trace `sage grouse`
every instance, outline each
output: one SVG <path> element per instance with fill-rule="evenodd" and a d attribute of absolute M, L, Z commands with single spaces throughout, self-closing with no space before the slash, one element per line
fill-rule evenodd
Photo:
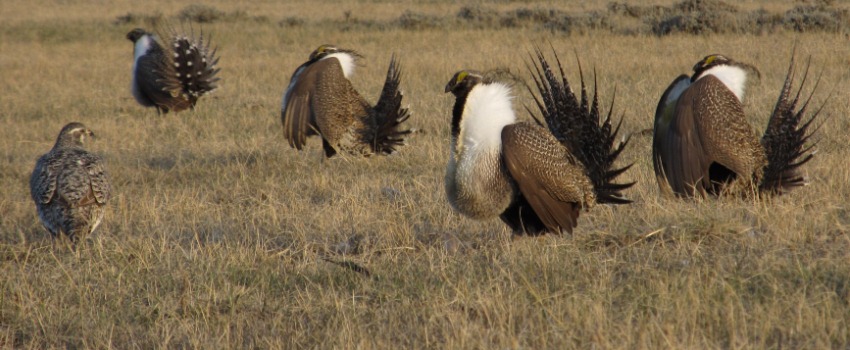
<path fill-rule="evenodd" d="M 51 234 L 54 239 L 62 233 L 74 244 L 95 231 L 101 223 L 110 195 L 110 187 L 102 159 L 98 156 L 90 153 L 83 148 L 85 142 L 94 135 L 84 124 L 73 122 L 63 127 L 52 149 L 38 159 L 30 179 L 30 190 L 41 222 Z"/>
<path fill-rule="evenodd" d="M 451 206 L 460 213 L 474 219 L 485 219 L 499 216 L 517 235 L 571 232 L 576 226 L 581 208 L 588 209 L 598 203 L 626 204 L 631 202 L 620 193 L 634 184 L 614 184 L 614 179 L 630 167 L 614 168 L 613 163 L 627 144 L 627 140 L 613 145 L 620 126 L 612 128 L 610 110 L 601 124 L 596 91 L 589 102 L 583 75 L 581 81 L 581 101 L 573 92 L 558 61 L 559 77 L 541 52 L 537 49 L 533 75 L 541 98 L 534 97 L 549 129 L 540 123 L 517 122 L 512 107 L 512 93 L 509 85 L 492 79 L 491 75 L 468 70 L 456 72 L 444 89 L 455 94 L 451 131 L 451 149 L 445 180 L 447 195 Z"/>
<path fill-rule="evenodd" d="M 811 135 L 808 128 L 821 109 L 816 110 L 807 121 L 802 121 L 814 91 L 797 110 L 808 73 L 809 63 L 804 71 L 801 85 L 792 99 L 791 92 L 796 73 L 793 55 L 783 86 L 765 132 L 760 141 L 751 125 L 746 121 L 742 102 L 748 70 L 758 72 L 751 66 L 715 53 L 705 57 L 694 66 L 693 76 L 680 75 L 665 91 L 658 104 L 655 117 L 653 148 L 654 168 L 659 185 L 664 193 L 671 191 L 677 196 L 688 197 L 698 195 L 746 195 L 758 192 L 779 193 L 806 184 L 798 168 L 812 158 L 811 146 L 803 147 Z"/>
<path fill-rule="evenodd" d="M 399 89 L 400 79 L 400 68 L 394 56 L 391 60 L 384 85 L 378 103 L 372 106 L 355 90 L 349 79 L 354 72 L 357 61 L 362 56 L 351 50 L 341 49 L 331 45 L 322 45 L 310 54 L 309 60 L 296 69 L 283 96 L 281 116 L 285 136 L 290 146 L 300 150 L 305 146 L 307 136 L 317 135 L 321 137 L 326 157 L 330 158 L 340 151 L 355 155 L 368 156 L 373 154 L 386 155 L 394 153 L 398 147 L 404 144 L 404 136 L 411 131 L 400 129 L 400 125 L 409 118 L 408 110 L 401 107 L 402 94 Z"/>
<path fill-rule="evenodd" d="M 201 33 L 198 38 L 181 33 L 172 28 L 162 35 L 167 36 L 167 41 L 159 42 L 157 36 L 137 27 L 127 34 L 127 38 L 134 43 L 134 53 L 133 76 L 131 90 L 137 102 L 143 106 L 156 108 L 159 115 L 172 111 L 177 112 L 194 107 L 200 97 L 216 89 L 219 78 L 215 76 L 219 71 L 217 65 L 216 49 L 210 50 L 210 41 Z"/>

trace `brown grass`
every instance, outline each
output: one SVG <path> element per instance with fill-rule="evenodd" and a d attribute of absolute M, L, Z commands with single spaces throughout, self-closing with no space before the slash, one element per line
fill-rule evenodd
<path fill-rule="evenodd" d="M 850 208 L 848 113 L 850 109 L 850 47 L 844 34 L 778 32 L 762 35 L 719 35 L 619 36 L 603 30 L 569 36 L 534 27 L 487 29 L 383 29 L 322 24 L 353 17 L 365 21 L 394 21 L 407 12 L 443 17 L 456 15 L 462 6 L 447 2 L 396 4 L 389 2 L 293 2 L 208 2 L 226 19 L 204 24 L 221 52 L 222 89 L 201 100 L 196 111 L 162 117 L 137 105 L 129 93 L 132 46 L 123 35 L 149 17 L 175 18 L 190 3 L 121 1 L 117 3 L 36 1 L 3 3 L 0 18 L 0 189 L 0 348 L 157 348 L 161 347 L 240 348 L 846 348 L 850 342 Z M 458 68 L 505 68 L 527 78 L 524 62 L 532 45 L 552 43 L 575 80 L 574 51 L 587 68 L 596 67 L 603 102 L 617 89 L 616 112 L 625 114 L 624 131 L 632 134 L 651 127 L 656 100 L 670 81 L 708 53 L 721 53 L 757 65 L 764 77 L 749 88 L 745 111 L 761 130 L 775 101 L 795 42 L 801 59 L 811 55 L 815 74 L 824 74 L 815 101 L 817 106 L 833 94 L 822 115 L 817 157 L 806 167 L 812 185 L 781 197 L 752 201 L 730 199 L 683 201 L 659 197 L 649 157 L 651 138 L 636 134 L 621 161 L 636 164 L 623 178 L 639 182 L 626 193 L 636 202 L 627 206 L 600 206 L 582 214 L 574 236 L 512 240 L 499 220 L 473 221 L 450 211 L 441 183 L 447 154 L 451 97 L 441 89 Z M 313 139 L 304 153 L 290 150 L 282 136 L 279 115 L 280 96 L 292 72 L 318 44 L 335 43 L 359 50 L 368 60 L 352 81 L 370 100 L 376 99 L 390 55 L 397 52 L 404 66 L 403 89 L 413 115 L 409 125 L 420 130 L 397 156 L 365 160 L 344 158 L 322 161 L 320 144 Z M 78 255 L 52 248 L 47 233 L 38 222 L 26 185 L 36 158 L 49 149 L 61 126 L 74 119 L 88 124 L 100 136 L 91 149 L 105 157 L 115 192 L 103 227 Z M 492 6 L 501 12 L 536 6 L 571 11 L 605 10 L 605 3 L 589 9 L 575 3 L 502 3 Z M 752 1 L 742 6 L 784 10 L 796 5 L 789 1 Z M 322 259 L 353 262 L 369 270 L 370 278 Z M 115 19 L 129 13 L 141 16 L 122 22 Z M 516 102 L 529 104 L 528 94 L 522 91 Z M 305 20 L 291 27 L 287 18 Z"/>

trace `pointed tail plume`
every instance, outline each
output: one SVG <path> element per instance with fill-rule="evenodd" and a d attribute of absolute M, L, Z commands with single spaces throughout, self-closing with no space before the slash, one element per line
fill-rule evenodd
<path fill-rule="evenodd" d="M 617 168 L 612 165 L 628 143 L 628 139 L 614 145 L 622 122 L 622 117 L 616 127 L 612 126 L 611 120 L 614 98 L 612 98 L 608 113 L 601 124 L 596 90 L 596 78 L 594 72 L 594 95 L 591 102 L 588 95 L 580 62 L 578 66 L 581 78 L 581 101 L 577 98 L 569 84 L 560 61 L 555 53 L 559 75 L 555 73 L 539 48 L 535 50 L 536 61 L 530 69 L 533 73 L 534 80 L 541 97 L 534 96 L 535 101 L 553 135 L 584 165 L 587 174 L 594 186 L 598 203 L 607 203 L 623 204 L 632 202 L 622 195 L 621 191 L 633 186 L 635 182 L 622 184 L 613 181 L 633 165 Z"/>
<path fill-rule="evenodd" d="M 410 117 L 407 108 L 400 107 L 403 95 L 399 89 L 400 81 L 400 67 L 396 60 L 395 56 L 393 56 L 388 69 L 387 76 L 381 95 L 374 109 L 377 130 L 374 137 L 373 146 L 375 153 L 384 154 L 390 154 L 394 153 L 397 147 L 404 145 L 405 135 L 409 134 L 411 130 L 401 130 L 400 125 Z"/>
<path fill-rule="evenodd" d="M 807 62 L 800 85 L 795 95 L 791 99 L 791 92 L 796 74 L 794 52 L 792 57 L 783 87 L 770 120 L 761 141 L 768 159 L 759 187 L 761 191 L 781 193 L 806 184 L 806 179 L 799 173 L 799 168 L 813 158 L 814 154 L 813 150 L 814 144 L 804 146 L 809 139 L 817 130 L 809 131 L 809 127 L 822 110 L 823 105 L 815 111 L 807 120 L 803 121 L 809 104 L 820 81 L 820 76 L 808 97 L 801 101 L 801 95 L 807 79 L 811 60 Z M 798 102 L 802 102 L 802 106 L 796 111 Z"/>

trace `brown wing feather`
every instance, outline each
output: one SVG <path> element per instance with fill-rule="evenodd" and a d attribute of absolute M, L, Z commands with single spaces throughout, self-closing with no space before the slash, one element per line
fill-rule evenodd
<path fill-rule="evenodd" d="M 38 204 L 45 204 L 50 202 L 54 198 L 57 182 L 58 172 L 58 168 L 54 162 L 50 162 L 48 155 L 40 157 L 31 176 L 30 181 L 31 195 L 34 201 Z"/>
<path fill-rule="evenodd" d="M 97 195 L 93 190 L 92 185 L 92 177 L 89 169 L 93 168 L 95 169 L 100 168 L 98 162 L 98 158 L 81 150 L 72 150 L 62 157 L 66 159 L 58 177 L 58 185 L 57 190 L 59 194 L 70 207 L 79 207 L 94 204 L 95 202 L 103 203 L 108 196 L 100 187 Z M 103 181 L 99 181 L 99 185 L 102 185 Z M 108 191 L 108 184 L 105 190 Z M 102 176 L 102 167 L 100 170 Z"/>
<path fill-rule="evenodd" d="M 88 154 L 89 162 L 85 165 L 90 182 L 92 193 L 96 201 L 100 204 L 105 204 L 111 196 L 111 189 L 102 159 L 96 155 Z"/>
<path fill-rule="evenodd" d="M 692 196 L 698 191 L 702 191 L 709 186 L 708 179 L 708 169 L 711 163 L 702 145 L 698 129 L 695 122 L 692 104 L 692 96 L 683 96 L 688 102 L 681 99 L 675 116 L 670 125 L 669 133 L 665 139 L 661 141 L 661 149 L 664 150 L 660 155 L 661 162 L 665 165 L 664 169 L 667 173 L 668 182 L 674 193 L 687 196 Z"/>
<path fill-rule="evenodd" d="M 674 193 L 687 196 L 693 196 L 696 189 L 704 189 L 703 179 L 707 181 L 708 168 L 711 162 L 702 146 L 698 129 L 695 122 L 694 109 L 694 90 L 687 89 L 683 93 L 678 102 L 667 133 L 659 143 L 659 159 L 664 166 L 664 170 L 669 184 Z"/>
<path fill-rule="evenodd" d="M 762 167 L 766 162 L 763 150 L 755 130 L 747 120 L 740 100 L 718 79 L 713 76 L 708 76 L 697 81 L 692 87 L 695 95 L 700 97 L 697 101 L 695 119 L 699 128 L 703 147 L 714 161 L 730 169 L 740 175 L 749 176 Z"/>
<path fill-rule="evenodd" d="M 662 161 L 669 163 L 668 179 L 672 188 L 675 193 L 691 196 L 696 192 L 715 191 L 709 171 L 710 167 L 715 163 L 722 166 L 740 176 L 751 176 L 764 164 L 764 154 L 753 129 L 745 119 L 743 107 L 737 97 L 716 77 L 709 75 L 695 82 L 683 92 L 677 103 L 673 119 L 670 125 L 670 134 L 663 146 L 669 152 L 668 157 L 662 157 Z"/>
<path fill-rule="evenodd" d="M 311 63 L 305 63 L 293 75 L 293 80 L 284 97 L 282 116 L 285 134 L 291 146 L 300 149 L 305 145 L 307 136 L 320 134 L 325 141 L 325 149 L 333 148 L 333 152 L 341 148 L 355 154 L 373 154 L 372 144 L 376 121 L 372 115 L 371 107 L 354 88 L 345 76 L 337 58 L 327 58 Z"/>
<path fill-rule="evenodd" d="M 311 109 L 313 95 L 315 94 L 317 77 L 324 65 L 320 61 L 315 62 L 308 62 L 302 65 L 294 72 L 287 90 L 284 96 L 281 115 L 282 121 L 284 128 L 284 134 L 291 147 L 301 150 L 306 144 L 306 137 L 316 133 L 312 130 L 317 127 L 315 123 L 315 112 Z"/>
<path fill-rule="evenodd" d="M 519 123 L 505 127 L 502 132 L 503 154 L 508 170 L 516 182 L 520 191 L 540 219 L 551 232 L 559 233 L 563 231 L 570 232 L 576 226 L 580 208 L 586 205 L 592 205 L 593 199 L 592 185 L 575 158 L 547 131 L 541 127 L 528 123 Z"/>
<path fill-rule="evenodd" d="M 658 103 L 656 110 L 653 132 L 653 137 L 652 156 L 654 169 L 659 187 L 664 191 L 669 193 L 670 186 L 668 184 L 667 175 L 669 172 L 668 165 L 661 159 L 670 157 L 671 149 L 665 148 L 676 103 L 682 92 L 690 83 L 690 78 L 686 75 L 680 75 L 667 87 Z"/>

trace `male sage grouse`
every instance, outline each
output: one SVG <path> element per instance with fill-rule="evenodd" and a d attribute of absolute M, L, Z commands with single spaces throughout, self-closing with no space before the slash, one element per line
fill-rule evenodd
<path fill-rule="evenodd" d="M 133 76 L 131 90 L 138 103 L 147 107 L 155 107 L 159 115 L 172 111 L 177 112 L 194 107 L 200 97 L 216 89 L 218 80 L 216 76 L 219 70 L 216 66 L 219 59 L 216 55 L 216 49 L 210 50 L 210 41 L 201 33 L 199 38 L 179 32 L 172 28 L 162 34 L 168 40 L 159 42 L 157 36 L 137 27 L 127 34 L 127 38 L 134 43 L 134 53 Z"/>
<path fill-rule="evenodd" d="M 614 184 L 614 179 L 630 167 L 614 168 L 613 163 L 624 148 L 627 140 L 614 145 L 619 126 L 612 128 L 610 111 L 601 123 L 596 91 L 589 101 L 583 76 L 581 80 L 581 101 L 572 91 L 559 60 L 557 68 L 550 65 L 538 49 L 537 60 L 532 73 L 541 98 L 534 98 L 549 128 L 538 122 L 517 122 L 512 106 L 512 93 L 508 84 L 493 80 L 493 75 L 467 70 L 456 72 L 444 89 L 456 96 L 451 127 L 451 149 L 445 180 L 447 196 L 452 207 L 462 214 L 475 219 L 486 219 L 499 216 L 517 235 L 572 232 L 582 208 L 588 209 L 598 203 L 624 204 L 631 202 L 620 193 L 634 184 Z"/>
<path fill-rule="evenodd" d="M 357 61 L 362 56 L 351 50 L 341 49 L 331 45 L 322 45 L 310 54 L 309 60 L 295 70 L 283 98 L 281 116 L 285 136 L 290 146 L 300 150 L 305 146 L 307 136 L 317 135 L 321 136 L 326 157 L 330 158 L 340 151 L 355 155 L 368 156 L 373 154 L 386 155 L 394 153 L 396 148 L 404 144 L 404 136 L 411 131 L 400 129 L 400 125 L 409 117 L 408 110 L 401 107 L 402 94 L 399 89 L 400 79 L 400 70 L 394 56 L 391 60 L 382 92 L 376 104 L 372 106 L 355 90 L 349 79 L 354 72 Z"/>
<path fill-rule="evenodd" d="M 110 187 L 102 159 L 98 156 L 90 153 L 83 148 L 85 142 L 94 135 L 84 124 L 73 122 L 63 127 L 52 149 L 38 159 L 30 179 L 31 195 L 35 203 L 40 220 L 51 234 L 54 239 L 61 234 L 67 236 L 74 245 L 96 230 L 101 223 L 110 195 Z"/>
<path fill-rule="evenodd" d="M 656 110 L 652 153 L 657 180 L 663 192 L 672 191 L 676 196 L 687 197 L 698 195 L 749 195 L 757 192 L 778 193 L 806 184 L 805 178 L 799 173 L 799 168 L 813 157 L 812 146 L 803 147 L 811 135 L 808 128 L 821 109 L 816 110 L 806 122 L 803 118 L 814 91 L 797 107 L 808 73 L 809 63 L 804 71 L 801 85 L 792 97 L 791 90 L 796 74 L 793 54 L 782 90 L 760 142 L 753 127 L 746 121 L 742 101 L 748 70 L 759 72 L 751 66 L 714 53 L 705 57 L 694 66 L 692 76 L 681 75 L 669 86 L 660 99 Z"/>

